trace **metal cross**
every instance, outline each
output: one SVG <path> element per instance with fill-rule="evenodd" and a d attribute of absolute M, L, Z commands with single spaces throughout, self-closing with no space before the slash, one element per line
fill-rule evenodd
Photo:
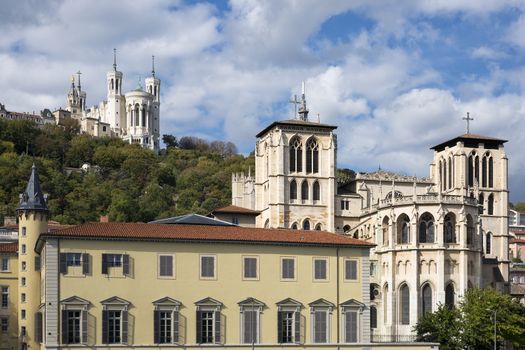
<path fill-rule="evenodd" d="M 297 116 L 297 105 L 301 104 L 301 100 L 300 102 L 297 98 L 297 95 L 294 95 L 294 99 L 293 100 L 289 100 L 289 104 L 290 103 L 294 104 L 294 117 L 296 120 Z"/>
<path fill-rule="evenodd" d="M 471 118 L 470 119 L 469 112 L 467 112 L 467 117 L 463 117 L 462 119 L 466 121 L 467 129 L 467 134 L 471 133 L 470 132 L 470 127 L 469 129 L 470 124 L 470 120 L 471 121 L 475 119 Z"/>

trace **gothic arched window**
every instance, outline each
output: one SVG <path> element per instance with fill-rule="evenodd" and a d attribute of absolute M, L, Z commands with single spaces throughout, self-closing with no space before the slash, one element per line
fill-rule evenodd
<path fill-rule="evenodd" d="M 432 289 L 429 283 L 426 283 L 422 290 L 422 315 L 424 315 L 428 312 L 432 312 Z"/>
<path fill-rule="evenodd" d="M 269 228 L 269 227 L 270 222 L 268 218 L 265 222 L 264 227 L 265 228 Z"/>
<path fill-rule="evenodd" d="M 406 325 L 410 324 L 410 298 L 409 287 L 405 284 L 403 284 L 400 288 L 400 320 L 402 325 Z"/>
<path fill-rule="evenodd" d="M 467 214 L 467 244 L 472 244 L 475 230 L 473 219 L 471 215 L 469 214 Z"/>
<path fill-rule="evenodd" d="M 445 291 L 445 305 L 449 307 L 450 308 L 454 307 L 455 298 L 455 294 L 454 287 L 452 283 L 449 283 L 446 288 Z"/>
<path fill-rule="evenodd" d="M 343 228 L 343 232 L 346 233 L 347 233 L 351 230 L 351 226 L 349 225 L 345 225 Z"/>
<path fill-rule="evenodd" d="M 482 214 L 484 213 L 484 196 L 482 192 L 481 194 L 480 192 L 478 201 L 479 209 L 479 213 Z"/>
<path fill-rule="evenodd" d="M 296 230 L 298 229 L 298 227 L 297 223 L 293 223 L 291 227 L 291 229 Z"/>
<path fill-rule="evenodd" d="M 488 187 L 492 188 L 493 186 L 493 158 L 491 157 L 489 157 L 488 162 Z"/>
<path fill-rule="evenodd" d="M 482 159 L 482 187 L 487 187 L 487 156 L 484 156 Z"/>
<path fill-rule="evenodd" d="M 371 306 L 370 309 L 370 327 L 373 329 L 377 328 L 377 309 L 375 306 Z"/>
<path fill-rule="evenodd" d="M 455 216 L 453 213 L 449 213 L 445 216 L 444 225 L 444 242 L 447 243 L 456 243 L 455 224 Z"/>
<path fill-rule="evenodd" d="M 487 208 L 488 206 L 487 214 L 490 215 L 494 215 L 494 198 L 493 194 L 490 194 L 488 198 Z"/>
<path fill-rule="evenodd" d="M 139 126 L 139 105 L 137 104 L 136 103 L 134 112 L 135 118 L 135 126 Z"/>
<path fill-rule="evenodd" d="M 310 230 L 311 227 L 310 222 L 308 219 L 305 219 L 303 223 L 303 230 Z"/>
<path fill-rule="evenodd" d="M 119 79 L 116 79 L 115 82 L 115 93 L 119 93 Z"/>
<path fill-rule="evenodd" d="M 317 141 L 313 138 L 312 138 L 307 142 L 306 147 L 306 172 L 309 173 L 317 173 L 319 168 L 318 166 L 319 158 L 318 153 L 319 155 L 319 147 Z"/>
<path fill-rule="evenodd" d="M 299 137 L 295 137 L 290 141 L 289 150 L 289 162 L 290 162 L 289 166 L 290 172 L 301 172 L 302 170 L 302 148 L 301 141 Z"/>
<path fill-rule="evenodd" d="M 320 186 L 318 181 L 315 181 L 313 185 L 313 200 L 317 200 L 316 201 L 320 200 Z"/>
<path fill-rule="evenodd" d="M 443 176 L 442 189 L 445 190 L 448 188 L 447 185 L 447 165 L 446 160 L 443 160 Z"/>
<path fill-rule="evenodd" d="M 315 230 L 317 231 L 321 231 L 322 229 L 322 227 L 320 223 L 319 223 L 315 226 Z"/>
<path fill-rule="evenodd" d="M 305 179 L 302 183 L 301 188 L 301 199 L 304 200 L 308 200 L 309 196 L 309 188 L 308 183 Z"/>
<path fill-rule="evenodd" d="M 419 242 L 422 243 L 432 243 L 435 241 L 434 232 L 434 220 L 431 214 L 427 213 L 426 213 L 421 216 L 421 217 L 419 225 Z"/>
<path fill-rule="evenodd" d="M 297 198 L 297 184 L 295 180 L 292 180 L 290 183 L 290 199 L 292 200 L 296 200 Z"/>
<path fill-rule="evenodd" d="M 448 185 L 449 188 L 453 188 L 453 182 L 454 176 L 453 171 L 454 173 L 453 167 L 454 169 L 453 162 L 453 158 L 449 157 L 448 162 L 448 168 L 449 172 Z"/>
<path fill-rule="evenodd" d="M 387 246 L 389 243 L 389 220 L 388 216 L 385 216 L 382 223 L 382 229 L 383 241 L 383 245 Z"/>
<path fill-rule="evenodd" d="M 410 241 L 410 222 L 408 217 L 406 214 L 402 214 L 398 219 L 397 230 L 397 243 L 400 244 L 408 244 Z"/>
<path fill-rule="evenodd" d="M 485 253 L 485 254 L 489 255 L 491 254 L 492 242 L 492 233 L 488 232 L 486 235 Z"/>

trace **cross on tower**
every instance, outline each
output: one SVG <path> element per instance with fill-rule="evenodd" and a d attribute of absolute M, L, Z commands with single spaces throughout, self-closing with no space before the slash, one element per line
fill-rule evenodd
<path fill-rule="evenodd" d="M 475 119 L 471 118 L 470 119 L 469 112 L 467 112 L 467 116 L 462 118 L 462 119 L 466 121 L 467 130 L 467 134 L 471 133 L 470 132 L 470 121 L 474 120 Z"/>
<path fill-rule="evenodd" d="M 289 104 L 290 103 L 294 104 L 294 117 L 296 120 L 297 116 L 297 106 L 301 104 L 301 101 L 297 99 L 297 95 L 294 95 L 294 99 L 293 100 L 289 100 Z"/>

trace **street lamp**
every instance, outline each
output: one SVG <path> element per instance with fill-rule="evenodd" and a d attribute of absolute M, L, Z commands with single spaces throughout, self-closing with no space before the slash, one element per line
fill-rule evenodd
<path fill-rule="evenodd" d="M 491 319 L 493 322 L 494 326 L 494 330 L 493 335 L 494 333 L 493 340 L 493 349 L 496 350 L 497 350 L 497 311 L 488 309 L 492 314 L 491 315 Z"/>

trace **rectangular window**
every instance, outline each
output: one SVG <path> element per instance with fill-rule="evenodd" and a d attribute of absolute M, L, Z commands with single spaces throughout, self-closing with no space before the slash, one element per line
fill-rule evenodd
<path fill-rule="evenodd" d="M 1 264 L 1 269 L 2 272 L 6 272 L 9 271 L 9 258 L 7 257 L 2 257 Z"/>
<path fill-rule="evenodd" d="M 21 246 L 21 252 L 22 254 L 26 254 L 26 246 L 27 245 L 23 244 Z"/>
<path fill-rule="evenodd" d="M 313 324 L 314 330 L 313 328 L 314 343 L 328 343 L 328 312 L 325 310 L 317 310 L 313 312 Z"/>
<path fill-rule="evenodd" d="M 26 286 L 26 279 L 27 278 L 23 277 L 21 279 L 21 284 L 22 286 Z"/>
<path fill-rule="evenodd" d="M 173 277 L 174 275 L 174 271 L 173 256 L 171 255 L 159 255 L 159 276 L 162 277 Z"/>
<path fill-rule="evenodd" d="M 244 344 L 258 343 L 259 339 L 258 333 L 258 318 L 259 314 L 257 310 L 243 310 L 242 315 L 242 321 L 243 329 L 242 340 Z"/>
<path fill-rule="evenodd" d="M 23 309 L 21 311 L 21 319 L 26 319 L 26 311 L 27 310 Z"/>
<path fill-rule="evenodd" d="M 160 311 L 159 314 L 159 343 L 164 344 L 168 343 L 172 343 L 172 312 L 170 311 Z"/>
<path fill-rule="evenodd" d="M 21 293 L 21 302 L 24 303 L 26 302 L 26 293 Z"/>
<path fill-rule="evenodd" d="M 22 227 L 22 236 L 25 237 L 27 232 L 27 231 L 26 227 Z"/>
<path fill-rule="evenodd" d="M 108 313 L 108 343 L 110 344 L 121 343 L 121 321 L 122 311 L 113 311 L 109 310 Z"/>
<path fill-rule="evenodd" d="M 327 280 L 327 266 L 328 262 L 327 259 L 314 259 L 314 280 Z"/>
<path fill-rule="evenodd" d="M 281 258 L 281 278 L 284 280 L 294 280 L 295 278 L 295 258 Z"/>
<path fill-rule="evenodd" d="M 299 343 L 300 339 L 300 313 L 295 311 L 278 311 L 278 343 Z"/>
<path fill-rule="evenodd" d="M 216 312 L 210 311 L 200 311 L 200 323 L 198 326 L 200 329 L 200 338 L 197 343 L 206 344 L 214 343 L 214 313 Z"/>
<path fill-rule="evenodd" d="M 110 267 L 121 267 L 122 265 L 122 254 L 108 254 L 106 255 L 107 259 L 107 266 Z"/>
<path fill-rule="evenodd" d="M 345 321 L 345 342 L 348 343 L 356 343 L 358 340 L 358 315 L 357 311 L 348 311 L 344 313 Z"/>
<path fill-rule="evenodd" d="M 9 287 L 5 286 L 2 286 L 1 289 L 1 297 L 0 306 L 3 308 L 7 308 L 9 304 Z"/>
<path fill-rule="evenodd" d="M 81 266 L 81 253 L 67 253 L 66 256 L 66 264 L 68 267 L 77 266 Z"/>
<path fill-rule="evenodd" d="M 27 334 L 26 328 L 27 327 L 23 326 L 21 328 L 21 334 L 22 336 L 26 336 Z"/>
<path fill-rule="evenodd" d="M 27 267 L 27 265 L 25 261 L 22 261 L 21 263 L 21 267 L 22 271 L 26 271 Z"/>
<path fill-rule="evenodd" d="M 77 344 L 81 343 L 81 310 L 67 310 L 67 344 Z"/>
<path fill-rule="evenodd" d="M 345 260 L 345 280 L 353 280 L 351 281 L 357 280 L 357 261 L 355 260 Z"/>
<path fill-rule="evenodd" d="M 8 318 L 0 318 L 0 331 L 3 333 L 7 333 L 9 328 L 8 326 L 9 324 Z"/>
<path fill-rule="evenodd" d="M 243 257 L 243 278 L 246 279 L 257 279 L 258 277 L 258 258 L 256 257 Z"/>
<path fill-rule="evenodd" d="M 208 279 L 214 279 L 216 276 L 215 256 L 201 256 L 200 259 L 200 274 L 201 278 Z"/>

